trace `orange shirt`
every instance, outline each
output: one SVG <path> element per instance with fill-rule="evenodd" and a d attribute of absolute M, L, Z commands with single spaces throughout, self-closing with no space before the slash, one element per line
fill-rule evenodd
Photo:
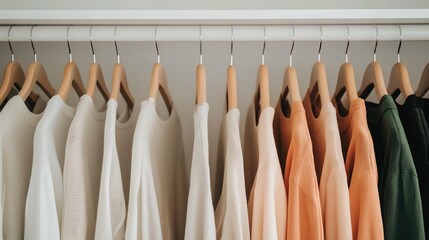
<path fill-rule="evenodd" d="M 288 205 L 287 218 L 287 239 L 311 239 L 315 240 L 324 238 L 319 192 L 314 163 L 311 138 L 310 137 L 306 119 L 305 111 L 301 102 L 293 102 L 288 109 L 290 116 L 285 116 L 280 98 L 276 108 L 274 123 L 274 134 L 279 155 L 281 162 L 285 162 L 284 175 L 284 180 L 286 188 Z"/>
<path fill-rule="evenodd" d="M 349 187 L 350 204 L 352 224 L 353 239 L 384 239 L 383 227 L 379 197 L 377 184 L 378 180 L 378 175 L 373 143 L 369 130 L 367 122 L 365 104 L 364 100 L 359 98 L 355 100 L 351 103 L 348 115 L 340 114 L 343 111 L 341 106 L 337 107 L 337 116 L 341 139 L 343 152 L 346 157 L 345 164 L 346 171 Z"/>
<path fill-rule="evenodd" d="M 312 105 L 309 92 L 308 92 L 303 100 L 303 104 L 306 111 L 308 126 L 312 142 L 315 163 L 316 175 L 318 179 L 320 200 L 321 205 L 325 239 L 330 240 L 336 240 L 334 239 L 345 240 L 352 239 L 352 232 L 350 212 L 349 194 L 345 169 L 344 160 L 341 149 L 341 143 L 336 116 L 336 111 L 331 102 L 325 103 L 321 106 Z"/>

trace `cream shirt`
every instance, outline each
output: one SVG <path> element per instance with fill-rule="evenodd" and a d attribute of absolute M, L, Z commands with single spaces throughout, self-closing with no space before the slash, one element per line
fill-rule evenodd
<path fill-rule="evenodd" d="M 94 239 L 96 215 L 100 187 L 100 183 L 103 155 L 103 138 L 105 118 L 106 113 L 98 111 L 95 107 L 92 98 L 88 95 L 83 95 L 78 103 L 75 116 L 72 121 L 68 134 L 66 146 L 63 177 L 64 195 L 62 229 L 61 230 L 61 239 L 67 240 L 68 239 Z"/>
<path fill-rule="evenodd" d="M 60 239 L 60 230 L 62 218 L 63 194 L 63 180 L 62 175 L 64 163 L 66 141 L 69 128 L 73 117 L 75 113 L 75 109 L 69 106 L 62 100 L 60 96 L 56 95 L 48 101 L 47 106 L 41 119 L 37 126 L 34 137 L 34 141 L 33 162 L 30 181 L 25 209 L 25 239 Z"/>
<path fill-rule="evenodd" d="M 132 151 L 132 161 L 130 191 L 125 239 L 133 240 L 138 239 L 183 239 L 185 226 L 186 208 L 186 200 L 188 192 L 188 184 L 185 169 L 185 162 L 181 126 L 174 104 L 168 120 L 161 119 L 156 111 L 155 101 L 151 98 L 141 103 L 141 108 L 135 130 Z"/>
<path fill-rule="evenodd" d="M 218 204 L 215 211 L 216 229 L 217 239 L 230 239 L 243 240 L 250 239 L 250 234 L 247 207 L 246 192 L 245 188 L 244 173 L 243 158 L 240 137 L 239 127 L 240 111 L 237 109 L 232 109 L 227 113 L 224 121 L 221 142 L 219 148 L 223 149 L 218 153 L 222 156 L 219 160 L 224 162 L 224 169 L 222 191 Z"/>

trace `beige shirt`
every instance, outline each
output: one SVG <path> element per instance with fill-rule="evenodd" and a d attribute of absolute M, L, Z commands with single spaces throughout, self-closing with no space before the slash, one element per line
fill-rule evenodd
<path fill-rule="evenodd" d="M 1 203 L 0 214 L 0 228 L 3 239 L 24 239 L 25 211 L 25 206 L 30 179 L 33 159 L 33 140 L 36 127 L 42 116 L 42 113 L 36 114 L 29 111 L 21 97 L 15 96 L 8 101 L 0 114 L 0 182 Z"/>
<path fill-rule="evenodd" d="M 64 194 L 63 213 L 63 217 L 61 233 L 61 239 L 90 239 L 94 239 L 95 225 L 98 201 L 103 155 L 103 139 L 105 118 L 106 112 L 99 112 L 95 107 L 92 98 L 88 95 L 83 95 L 78 103 L 75 116 L 72 121 L 68 134 L 66 145 L 63 175 Z"/>
<path fill-rule="evenodd" d="M 336 116 L 336 111 L 331 102 L 329 102 L 320 107 L 313 105 L 314 109 L 318 115 L 317 119 L 312 107 L 309 92 L 304 98 L 303 103 L 306 113 L 309 130 L 313 146 L 313 150 L 316 172 L 319 184 L 320 202 L 321 204 L 325 239 L 333 240 L 337 239 L 342 240 L 352 239 L 352 235 L 350 209 L 349 196 L 344 160 L 342 153 L 341 143 Z"/>
<path fill-rule="evenodd" d="M 274 110 L 271 106 L 263 109 L 259 117 L 259 123 L 256 124 L 255 106 L 252 104 L 249 109 L 246 125 L 246 132 L 247 136 L 252 136 L 253 139 L 243 146 L 247 155 L 255 157 L 244 158 L 244 163 L 251 167 L 250 169 L 254 170 L 256 165 L 256 172 L 253 182 L 251 176 L 253 175 L 252 171 L 248 171 L 249 175 L 246 176 L 246 181 L 252 183 L 248 204 L 248 210 L 251 233 L 251 239 L 286 239 L 286 224 L 287 208 L 286 193 L 273 134 L 273 124 Z"/>

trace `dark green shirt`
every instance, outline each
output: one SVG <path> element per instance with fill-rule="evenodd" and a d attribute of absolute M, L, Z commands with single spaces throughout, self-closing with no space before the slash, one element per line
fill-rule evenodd
<path fill-rule="evenodd" d="M 400 120 L 397 108 L 394 101 L 390 95 L 385 95 L 381 99 L 379 104 L 366 102 L 368 125 L 373 139 L 379 178 L 378 184 L 384 229 L 384 234 L 386 239 L 406 239 L 421 240 L 425 239 L 422 205 L 420 195 L 418 177 L 406 136 Z"/>
<path fill-rule="evenodd" d="M 428 122 L 425 116 L 425 104 L 423 99 L 414 95 L 408 96 L 403 105 L 397 104 L 399 113 L 411 151 L 416 169 L 418 174 L 420 191 L 423 211 L 425 230 L 425 235 L 429 237 L 429 131 Z"/>

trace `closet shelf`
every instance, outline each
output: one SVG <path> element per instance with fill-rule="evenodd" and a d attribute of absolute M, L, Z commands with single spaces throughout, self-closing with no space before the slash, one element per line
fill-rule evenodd
<path fill-rule="evenodd" d="M 69 24 L 106 24 L 110 25 L 123 24 L 132 25 L 136 24 L 141 25 L 175 25 L 198 24 L 241 24 L 245 25 L 254 24 L 364 24 L 412 24 L 429 23 L 429 9 L 327 9 L 321 10 L 316 10 L 0 10 L 0 24 L 6 25 L 13 24 L 44 24 L 48 25 Z"/>

